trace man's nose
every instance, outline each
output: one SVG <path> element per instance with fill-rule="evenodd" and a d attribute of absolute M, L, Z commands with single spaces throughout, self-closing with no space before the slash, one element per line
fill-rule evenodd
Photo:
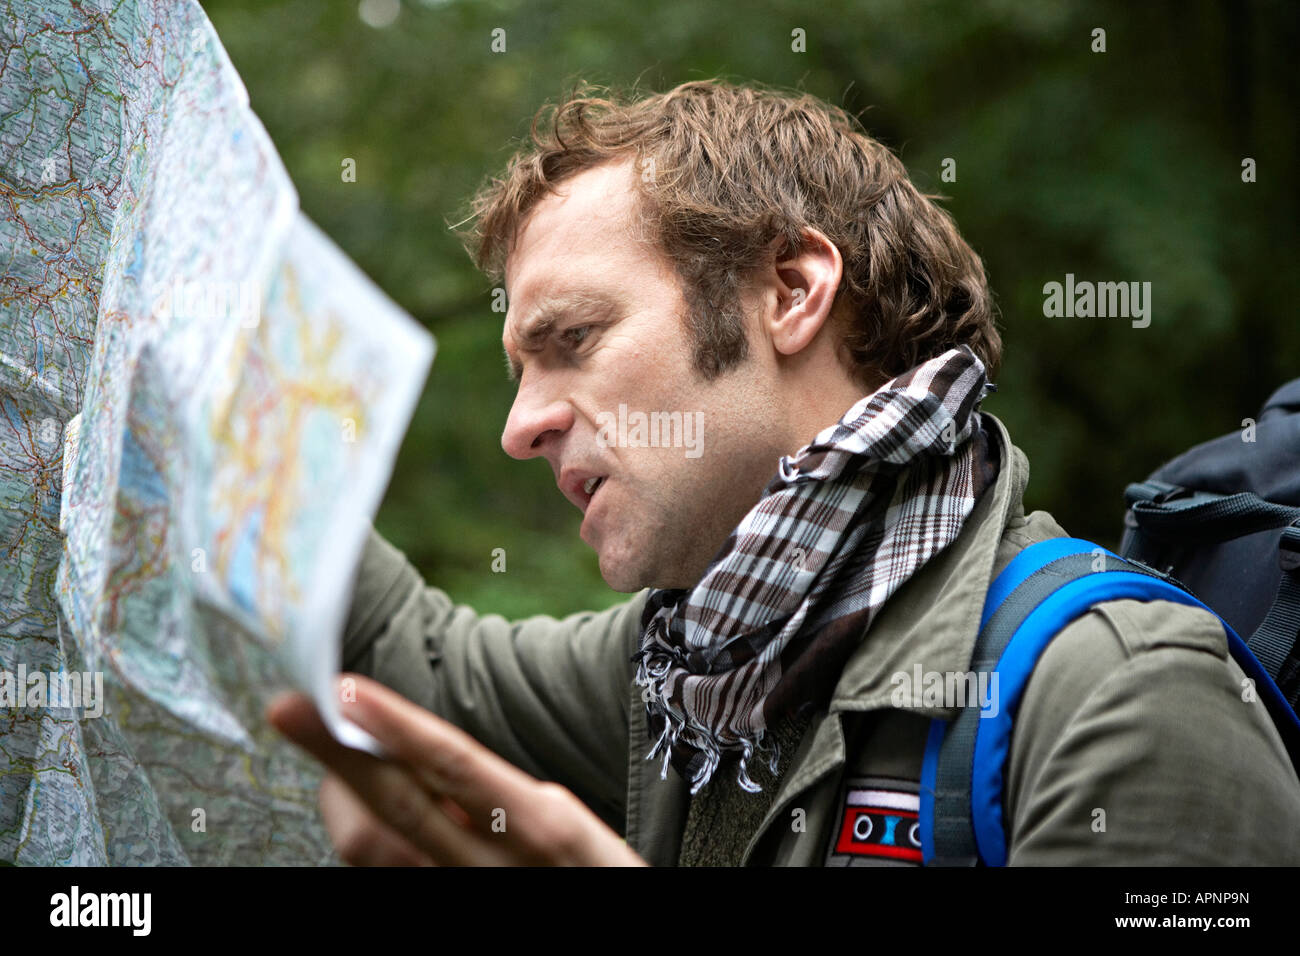
<path fill-rule="evenodd" d="M 566 401 L 539 396 L 532 390 L 527 391 L 521 386 L 509 413 L 502 437 L 502 446 L 505 452 L 512 457 L 520 460 L 532 458 L 545 453 L 545 448 L 548 438 L 558 437 L 572 428 L 574 421 L 573 407 Z"/>

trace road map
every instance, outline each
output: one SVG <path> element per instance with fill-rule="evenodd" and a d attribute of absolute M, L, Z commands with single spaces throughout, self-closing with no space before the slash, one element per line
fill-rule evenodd
<path fill-rule="evenodd" d="M 361 747 L 370 741 L 339 717 L 333 683 L 355 564 L 434 354 L 434 339 L 387 298 L 300 211 L 296 192 L 215 32 L 197 3 L 171 0 L 5 2 L 0 20 L 0 257 L 0 862 L 37 865 L 310 864 L 336 861 L 315 806 L 320 770 L 266 724 L 262 711 L 273 692 L 290 684 L 311 693 L 340 739 Z"/>

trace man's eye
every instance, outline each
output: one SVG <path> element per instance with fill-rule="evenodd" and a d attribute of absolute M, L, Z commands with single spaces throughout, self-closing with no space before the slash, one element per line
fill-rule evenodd
<path fill-rule="evenodd" d="M 561 337 L 567 345 L 576 347 L 581 345 L 588 337 L 593 327 L 590 325 L 582 325 L 568 328 L 562 333 Z"/>

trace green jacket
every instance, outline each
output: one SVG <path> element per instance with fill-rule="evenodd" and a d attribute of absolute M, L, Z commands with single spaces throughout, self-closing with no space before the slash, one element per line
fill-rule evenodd
<path fill-rule="evenodd" d="M 522 770 L 569 787 L 651 864 L 738 862 L 750 865 L 896 865 L 915 855 L 914 806 L 928 721 L 955 711 L 899 698 L 895 674 L 967 672 L 987 586 L 1022 547 L 1065 533 L 1046 512 L 1023 513 L 1029 463 L 993 415 L 984 415 L 1000 446 L 999 478 L 981 497 L 958 538 L 890 598 L 843 672 L 828 706 L 792 728 L 779 779 L 764 776 L 762 795 L 745 794 L 726 763 L 694 800 L 675 771 L 645 758 L 653 743 L 631 665 L 646 591 L 605 612 L 509 621 L 458 605 L 422 580 L 402 554 L 373 534 L 364 552 L 345 634 L 343 668 L 369 675 L 453 722 Z M 1010 865 L 1300 864 L 1300 783 L 1262 703 L 1243 699 L 1243 673 L 1229 655 L 1221 625 L 1203 610 L 1165 602 L 1122 600 L 1099 605 L 1060 633 L 1038 662 L 1015 721 L 1004 798 Z M 869 832 L 900 849 L 893 857 L 864 853 Z"/>

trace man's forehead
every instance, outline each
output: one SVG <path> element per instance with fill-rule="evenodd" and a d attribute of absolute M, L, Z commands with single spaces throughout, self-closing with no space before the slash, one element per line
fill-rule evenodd
<path fill-rule="evenodd" d="M 635 194 L 630 162 L 608 163 L 583 172 L 559 184 L 554 192 L 543 197 L 523 220 L 515 245 L 505 263 L 506 294 L 512 299 L 526 295 L 530 272 L 550 269 L 558 258 L 571 258 L 599 250 L 608 251 L 612 243 L 631 241 Z"/>

